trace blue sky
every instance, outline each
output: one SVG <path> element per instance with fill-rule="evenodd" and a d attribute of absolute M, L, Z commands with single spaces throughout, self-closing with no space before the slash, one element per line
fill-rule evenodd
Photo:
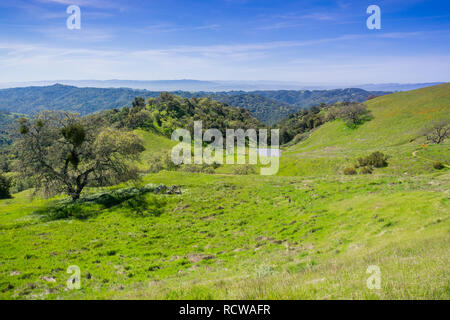
<path fill-rule="evenodd" d="M 269 80 L 301 82 L 311 84 L 356 84 L 369 83 L 450 81 L 450 1 L 388 0 L 353 1 L 251 0 L 157 0 L 0 0 L 0 82 L 69 79 L 123 79 L 146 80 L 175 79 L 224 80 Z M 369 30 L 366 26 L 367 15 L 366 10 L 369 5 L 378 5 L 381 9 L 382 30 Z M 67 15 L 66 8 L 70 5 L 78 5 L 81 9 L 81 30 L 69 30 L 66 26 Z"/>

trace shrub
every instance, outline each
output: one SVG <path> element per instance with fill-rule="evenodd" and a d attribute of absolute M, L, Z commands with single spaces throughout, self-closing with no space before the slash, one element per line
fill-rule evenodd
<path fill-rule="evenodd" d="M 341 116 L 340 111 L 338 107 L 336 106 L 332 106 L 334 107 L 329 108 L 326 114 L 325 119 L 326 123 L 327 122 L 333 121 Z"/>
<path fill-rule="evenodd" d="M 255 168 L 254 167 L 247 164 L 245 165 L 240 165 L 235 167 L 233 171 L 234 174 L 237 175 L 244 175 L 255 174 L 256 172 Z"/>
<path fill-rule="evenodd" d="M 222 165 L 219 163 L 215 162 L 214 161 L 212 165 L 213 169 L 216 169 L 220 167 Z"/>
<path fill-rule="evenodd" d="M 148 162 L 150 162 L 149 171 L 151 173 L 157 173 L 163 170 L 172 171 L 174 171 L 178 170 L 180 166 L 173 163 L 169 154 L 162 154 L 164 155 L 158 154 L 160 155 L 156 155 Z"/>
<path fill-rule="evenodd" d="M 363 174 L 372 174 L 373 170 L 374 169 L 370 166 L 365 166 L 361 168 L 360 173 Z"/>
<path fill-rule="evenodd" d="M 343 170 L 344 175 L 355 175 L 357 174 L 357 170 L 356 172 L 355 168 L 351 167 L 348 167 Z"/>
<path fill-rule="evenodd" d="M 444 167 L 443 163 L 438 161 L 437 161 L 433 163 L 433 168 L 439 170 L 443 169 Z"/>
<path fill-rule="evenodd" d="M 8 178 L 1 174 L 0 175 L 0 199 L 6 199 L 11 198 L 10 190 L 11 184 L 11 179 Z"/>
<path fill-rule="evenodd" d="M 388 157 L 382 153 L 378 151 L 376 151 L 369 155 L 370 156 L 358 158 L 357 161 L 356 167 L 366 167 L 371 166 L 377 168 L 385 167 L 388 166 Z"/>
<path fill-rule="evenodd" d="M 214 174 L 215 172 L 213 167 L 207 166 L 209 167 L 203 167 L 202 169 L 202 173 L 210 174 Z"/>

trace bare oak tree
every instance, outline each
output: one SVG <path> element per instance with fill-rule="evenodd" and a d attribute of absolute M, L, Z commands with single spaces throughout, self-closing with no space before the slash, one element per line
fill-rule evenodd
<path fill-rule="evenodd" d="M 21 137 L 15 145 L 18 156 L 16 167 L 22 174 L 32 178 L 37 189 L 41 189 L 48 195 L 60 193 L 65 193 L 75 200 L 79 198 L 81 193 L 86 186 L 106 186 L 137 178 L 139 173 L 133 163 L 144 149 L 141 139 L 133 133 L 106 127 L 104 119 L 99 114 L 83 117 L 67 112 L 60 112 L 46 111 L 37 115 L 32 119 L 19 119 Z"/>

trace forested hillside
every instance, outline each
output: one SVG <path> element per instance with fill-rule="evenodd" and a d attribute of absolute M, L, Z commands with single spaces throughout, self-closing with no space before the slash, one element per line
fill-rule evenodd
<path fill-rule="evenodd" d="M 217 92 L 219 93 L 201 92 L 192 93 L 184 92 L 175 92 L 184 97 L 203 97 L 208 96 L 213 99 L 227 104 L 229 105 L 248 109 L 254 117 L 267 124 L 271 125 L 276 123 L 291 114 L 295 113 L 299 108 L 290 104 L 260 95 L 241 91 L 234 91 L 230 92 Z"/>
<path fill-rule="evenodd" d="M 123 88 L 118 89 L 108 88 L 78 88 L 78 87 L 56 84 L 51 86 L 14 88 L 0 90 L 0 109 L 12 112 L 31 114 L 44 110 L 65 110 L 79 113 L 83 115 L 103 110 L 121 107 L 130 104 L 136 96 L 143 96 L 145 97 L 156 96 L 160 93 L 152 93 L 140 90 L 136 90 Z"/>
<path fill-rule="evenodd" d="M 273 99 L 293 105 L 299 108 L 305 108 L 322 103 L 332 104 L 338 102 L 362 102 L 375 96 L 387 95 L 390 92 L 376 91 L 368 91 L 356 88 L 350 88 L 348 89 L 320 90 L 299 90 L 301 91 L 291 90 L 265 91 L 256 91 L 252 93 Z"/>
<path fill-rule="evenodd" d="M 174 94 L 164 92 L 155 98 L 150 98 L 146 101 L 140 97 L 134 99 L 131 107 L 125 107 L 118 109 L 106 110 L 103 114 L 113 126 L 131 129 L 143 128 L 149 130 L 158 132 L 163 135 L 170 138 L 173 131 L 179 128 L 184 128 L 190 130 L 193 134 L 194 126 L 194 121 L 202 121 L 202 125 L 204 130 L 211 128 L 219 129 L 223 133 L 228 129 L 247 129 L 251 128 L 255 129 L 265 127 L 263 123 L 251 115 L 250 111 L 243 108 L 231 107 L 224 103 L 219 102 L 208 97 L 198 98 L 183 98 Z"/>
<path fill-rule="evenodd" d="M 130 105 L 134 98 L 138 96 L 145 98 L 155 97 L 159 96 L 160 92 L 125 88 L 82 88 L 56 84 L 51 86 L 15 88 L 0 90 L 0 110 L 30 114 L 44 110 L 65 110 L 79 113 L 83 115 L 99 111 Z M 179 91 L 173 92 L 182 97 L 204 97 L 209 96 L 213 99 L 229 105 L 248 109 L 259 120 L 270 125 L 274 124 L 301 109 L 307 108 L 320 103 L 334 103 L 339 101 L 360 102 L 367 100 L 370 96 L 386 94 L 382 92 L 371 92 L 360 89 L 337 89 L 339 90 L 295 91 L 261 91 L 247 92 L 241 91 L 219 92 L 193 92 Z"/>
<path fill-rule="evenodd" d="M 21 116 L 18 114 L 14 114 L 9 112 L 1 111 L 0 112 L 0 147 L 11 144 L 12 140 L 13 142 L 14 136 L 13 128 L 15 121 Z"/>

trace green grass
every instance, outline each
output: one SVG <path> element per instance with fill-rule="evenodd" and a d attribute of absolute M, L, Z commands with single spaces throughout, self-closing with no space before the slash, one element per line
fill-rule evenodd
<path fill-rule="evenodd" d="M 233 166 L 220 167 L 215 175 L 163 171 L 157 174 L 145 175 L 138 184 L 142 186 L 148 183 L 182 186 L 182 195 L 146 195 L 147 200 L 158 205 L 158 214 L 139 215 L 134 212 L 133 206 L 118 204 L 111 207 L 98 207 L 96 214 L 84 219 L 73 218 L 49 221 L 36 214 L 62 197 L 44 200 L 32 197 L 31 191 L 14 194 L 14 199 L 0 200 L 0 299 L 355 299 L 450 299 L 449 265 L 450 261 L 450 177 L 448 169 L 437 170 L 432 168 L 432 160 L 449 161 L 448 144 L 423 148 L 419 131 L 429 121 L 449 116 L 449 84 L 374 99 L 367 103 L 375 118 L 355 129 L 349 129 L 340 121 L 330 122 L 313 132 L 309 139 L 283 151 L 279 176 L 236 176 L 231 174 Z M 375 169 L 372 175 L 342 176 L 342 169 L 353 164 L 357 158 L 374 151 L 382 151 L 390 156 L 388 168 Z M 154 153 L 168 152 L 175 143 L 154 133 L 137 131 L 145 139 L 146 151 L 141 159 L 145 169 Z M 378 265 L 381 271 L 381 290 L 371 290 L 366 287 L 366 270 L 371 265 Z M 81 267 L 81 290 L 66 290 L 66 282 L 70 275 L 65 272 L 71 264 Z M 126 188 L 132 185 L 122 184 L 111 189 Z"/>
<path fill-rule="evenodd" d="M 426 177 L 363 176 L 318 178 L 241 176 L 222 176 L 167 172 L 148 176 L 143 182 L 177 184 L 182 186 L 184 193 L 180 196 L 160 196 L 168 199 L 161 215 L 142 218 L 131 214 L 128 209 L 119 206 L 103 210 L 97 216 L 84 220 L 71 219 L 45 222 L 29 213 L 45 204 L 40 201 L 31 202 L 25 193 L 0 203 L 1 227 L 0 295 L 4 298 L 32 299 L 77 298 L 359 298 L 450 298 L 448 288 L 449 199 L 445 192 L 449 186 L 449 177 L 439 176 L 432 185 Z M 372 264 L 379 264 L 385 280 L 381 291 L 371 291 L 365 286 L 366 268 Z M 82 290 L 65 291 L 68 265 L 78 265 L 82 271 Z M 319 280 L 320 291 L 311 283 Z M 44 277 L 56 280 L 49 283 Z"/>
<path fill-rule="evenodd" d="M 428 159 L 442 162 L 448 165 L 450 165 L 450 144 L 444 144 L 442 145 L 429 145 L 426 147 L 419 149 L 417 153 L 418 156 Z"/>
<path fill-rule="evenodd" d="M 429 126 L 435 121 L 445 119 L 450 120 L 450 83 L 407 92 L 402 92 L 376 98 L 367 102 L 368 109 L 372 112 L 374 119 L 363 124 L 355 129 L 349 128 L 340 120 L 327 123 L 312 132 L 309 138 L 292 147 L 286 149 L 280 163 L 280 175 L 325 175 L 341 173 L 344 168 L 353 165 L 357 158 L 375 151 L 381 151 L 390 156 L 390 164 L 388 168 L 378 171 L 379 173 L 400 174 L 407 174 L 414 175 L 433 172 L 433 168 L 426 160 L 412 157 L 412 153 L 425 143 L 425 137 L 420 133 L 424 128 Z M 436 160 L 448 160 L 449 150 L 448 144 L 430 147 L 437 156 Z"/>

